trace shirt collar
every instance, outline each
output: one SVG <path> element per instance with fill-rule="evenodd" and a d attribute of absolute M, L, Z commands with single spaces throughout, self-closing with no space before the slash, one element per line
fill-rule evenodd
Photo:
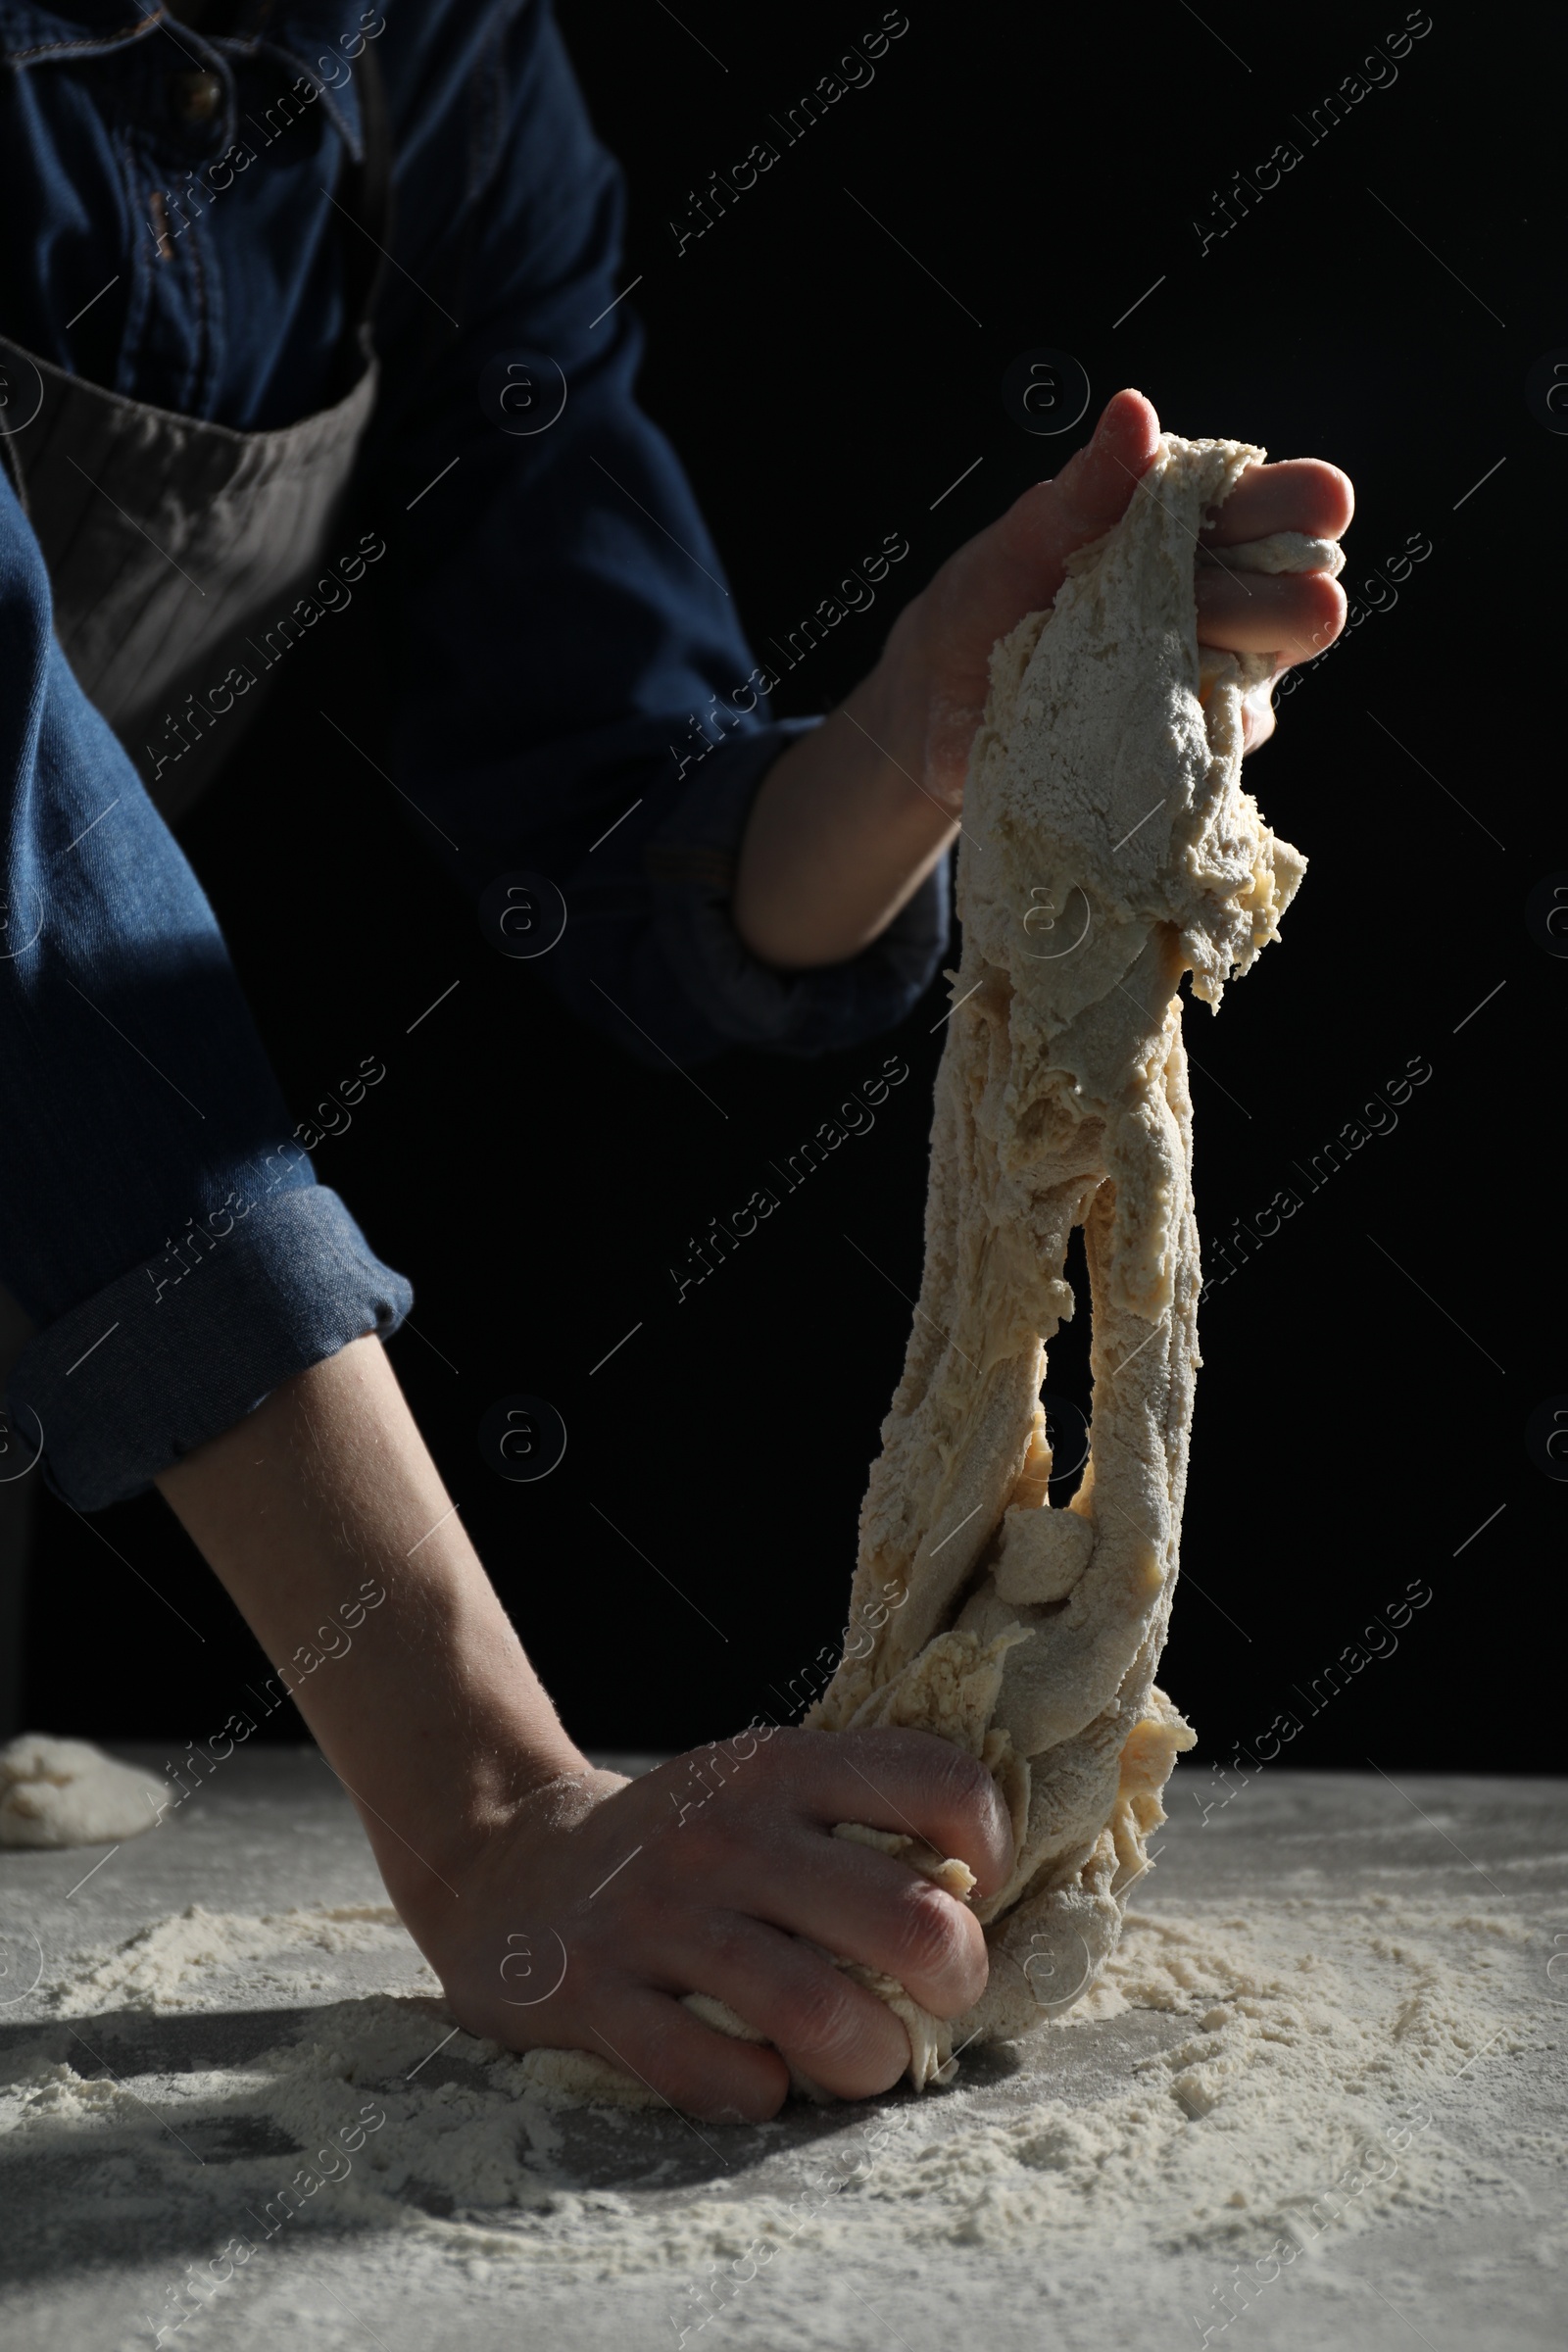
<path fill-rule="evenodd" d="M 148 39 L 173 37 L 204 62 L 266 52 L 316 86 L 321 103 L 357 162 L 363 160 L 363 124 L 359 80 L 352 54 L 372 24 L 384 29 L 385 16 L 358 0 L 286 0 L 261 9 L 259 21 L 235 36 L 211 37 L 180 25 L 176 9 L 155 4 L 143 10 L 132 0 L 73 0 L 69 11 L 38 4 L 38 0 L 0 0 L 0 65 L 35 67 L 108 55 Z"/>

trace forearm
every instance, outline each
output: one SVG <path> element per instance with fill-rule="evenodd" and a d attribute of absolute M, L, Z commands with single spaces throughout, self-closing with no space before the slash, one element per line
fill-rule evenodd
<path fill-rule="evenodd" d="M 456 1838 L 501 1815 L 526 1789 L 585 1762 L 561 1726 L 442 1486 L 379 1342 L 368 1337 L 286 1383 L 252 1414 L 162 1476 L 158 1485 L 275 1664 L 283 1668 L 326 1625 L 370 1578 L 387 1594 L 340 1653 L 285 1678 L 324 1755 L 355 1798 L 394 1897 L 441 1873 L 443 1852 Z"/>
<path fill-rule="evenodd" d="M 951 845 L 956 829 L 956 795 L 933 782 L 926 745 L 908 717 L 922 707 L 912 687 L 919 654 L 908 611 L 895 627 L 882 662 L 819 727 L 796 741 L 773 765 L 760 789 L 741 847 L 732 905 L 733 919 L 745 944 L 763 960 L 788 969 L 839 962 L 859 953 L 891 923 Z"/>

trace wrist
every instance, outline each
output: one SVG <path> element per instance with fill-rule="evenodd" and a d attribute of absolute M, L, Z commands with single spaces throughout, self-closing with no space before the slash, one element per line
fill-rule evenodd
<path fill-rule="evenodd" d="M 875 781 L 907 820 L 929 824 L 938 812 L 956 822 L 960 807 L 939 788 L 940 780 L 931 774 L 931 695 L 935 669 L 930 660 L 925 601 L 919 596 L 900 611 L 876 664 L 842 706 L 866 731 L 865 752 L 875 754 L 881 769 Z"/>
<path fill-rule="evenodd" d="M 528 1742 L 511 1756 L 490 1758 L 490 1767 L 470 1776 L 457 1798 L 427 1823 L 422 1850 L 417 1854 L 360 1807 L 387 1891 L 410 1934 L 441 1974 L 451 1954 L 453 1936 L 466 1934 L 465 1922 L 492 1898 L 527 1903 L 550 1846 L 573 1830 L 594 1807 L 626 1784 L 626 1776 L 599 1769 L 576 1749 L 547 1760 Z"/>
<path fill-rule="evenodd" d="M 927 627 L 918 600 L 896 620 L 880 661 L 839 708 L 781 756 L 762 782 L 742 842 L 732 902 L 732 917 L 744 943 L 763 960 L 786 969 L 841 962 L 870 945 L 896 917 L 950 844 L 958 809 L 956 798 L 933 790 L 929 778 Z"/>
<path fill-rule="evenodd" d="M 591 1770 L 556 1714 L 425 1451 L 378 1341 L 368 1337 L 285 1383 L 248 1417 L 164 1474 L 159 1485 L 243 1612 L 270 1658 L 297 1660 L 287 1683 L 325 1759 L 358 1805 L 389 1888 L 398 1904 L 452 1882 L 452 1861 L 552 1778 Z M 319 1656 L 301 1634 L 334 1622 L 333 1605 L 371 1570 L 381 1597 Z"/>
<path fill-rule="evenodd" d="M 413 1736 L 393 1769 L 345 1776 L 386 1886 L 398 1911 L 417 1936 L 422 1924 L 444 1918 L 494 1850 L 514 1851 L 519 1829 L 534 1822 L 545 1828 L 573 1820 L 586 1806 L 602 1776 L 564 1732 L 544 1736 L 529 1706 L 523 1703 L 479 1723 L 454 1724 L 446 1738 Z"/>
<path fill-rule="evenodd" d="M 954 668 L 943 597 L 944 573 L 940 574 L 903 611 L 889 635 L 882 661 L 872 674 L 887 713 L 885 742 L 922 792 L 956 827 L 960 821 L 970 748 L 983 714 L 989 684 L 989 664 L 979 678 Z"/>

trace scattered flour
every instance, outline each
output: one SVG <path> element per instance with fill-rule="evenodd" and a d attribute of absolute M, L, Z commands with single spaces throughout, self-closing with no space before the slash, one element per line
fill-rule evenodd
<path fill-rule="evenodd" d="M 348 1953 L 384 1951 L 390 1943 L 407 1948 L 408 1938 L 390 1905 L 354 1905 L 263 1915 L 214 1914 L 194 1904 L 181 1913 L 157 1920 L 98 1959 L 86 1958 L 53 1998 L 54 2013 L 64 2018 L 84 2017 L 120 2007 L 165 2013 L 221 2005 L 224 1978 L 232 1980 L 234 1992 L 248 2005 L 260 1994 L 278 1992 L 297 1998 L 301 1990 L 340 1985 L 342 1973 L 325 1964 Z M 420 1966 L 433 1993 L 439 1988 L 432 1973 Z"/>
<path fill-rule="evenodd" d="M 672 2123 L 598 2112 L 597 2132 L 647 2135 L 646 2170 L 634 2195 L 586 2186 L 569 2148 L 584 2112 L 551 2078 L 550 2052 L 516 2056 L 457 2033 L 432 1990 L 410 1996 L 410 1945 L 391 1911 L 368 1906 L 234 1917 L 193 1910 L 156 1922 L 111 1951 L 84 1952 L 34 2033 L 0 2059 L 0 2158 L 72 2157 L 74 2186 L 54 2225 L 68 2239 L 86 2216 L 151 2220 L 215 2196 L 213 2231 L 260 2240 L 283 2185 L 335 2171 L 290 2225 L 393 2229 L 456 2258 L 524 2262 L 562 2278 L 686 2271 L 760 2241 L 873 2252 L 917 2242 L 1018 2250 L 1092 2244 L 1098 2261 L 1148 2248 L 1214 2252 L 1368 2227 L 1380 2216 L 1428 2217 L 1512 2195 L 1506 2177 L 1454 2134 L 1445 2110 L 1460 2075 L 1528 2046 L 1513 1974 L 1531 1931 L 1519 1920 L 1455 1902 L 1274 1898 L 1250 1916 L 1221 1904 L 1128 1916 L 1121 1943 L 1079 2007 L 1018 2046 L 1026 2073 L 855 2112 L 852 2133 L 876 2123 L 879 2151 L 803 2220 L 790 2203 L 810 2151 L 755 2135 L 727 2180 L 658 2189 Z M 402 1988 L 309 2008 L 259 2056 L 169 2074 L 101 2063 L 109 2014 L 191 2013 L 255 2012 L 282 1985 L 340 1983 L 344 1954 Z M 1123 2021 L 1137 2019 L 1149 2056 L 1129 2057 Z M 625 2145 L 620 2178 L 636 2177 L 641 2140 Z M 347 2169 L 337 2151 L 350 2125 L 361 2136 Z M 225 2159 L 194 2176 L 194 2150 Z"/>

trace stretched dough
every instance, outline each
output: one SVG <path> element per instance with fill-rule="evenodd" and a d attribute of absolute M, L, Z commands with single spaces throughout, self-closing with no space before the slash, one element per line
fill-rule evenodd
<path fill-rule="evenodd" d="M 904 1369 L 863 1504 L 850 1623 L 863 1628 L 805 1722 L 823 1729 L 907 1725 L 949 1737 L 991 1769 L 1012 1818 L 1017 1858 L 1008 1885 L 976 1907 L 990 1944 L 991 1980 L 971 2013 L 950 2024 L 925 2013 L 893 1979 L 841 1959 L 835 1964 L 888 2001 L 907 2029 L 913 2086 L 952 2079 L 956 2041 L 1013 2037 L 1064 2011 L 1093 1984 L 1114 1948 L 1174 1758 L 1196 1736 L 1154 1683 L 1174 1589 L 1196 1369 L 1200 1273 L 1180 980 L 1211 1007 L 1274 936 L 1306 861 L 1266 826 L 1241 783 L 1245 696 L 1266 689 L 1274 660 L 1198 647 L 1194 564 L 1256 572 L 1340 570 L 1336 545 L 1291 532 L 1210 554 L 1197 534 L 1261 448 L 1166 435 L 1117 525 L 1072 558 L 1052 611 L 1029 614 L 992 651 L 990 702 L 971 753 L 956 887 L 964 946 L 935 1094 L 923 1281 Z M 1062 1272 L 1072 1228 L 1083 1229 L 1093 1306 L 1091 1449 L 1080 1488 L 1062 1510 L 1049 1500 L 1053 1461 L 1040 1399 L 1048 1344 L 1076 1303 Z M 968 1871 L 908 1839 L 843 1823 L 836 1833 L 882 1846 L 964 1896 Z M 622 2072 L 598 2059 L 549 2076 L 602 2096 L 638 2096 Z M 763 2039 L 720 2001 L 696 1991 L 686 2003 L 718 2031 Z M 542 2079 L 559 2054 L 534 2053 Z"/>
<path fill-rule="evenodd" d="M 964 946 L 936 1091 L 923 1282 L 906 1361 L 864 1504 L 850 1622 L 864 1627 L 807 1722 L 831 1730 L 900 1723 L 942 1733 L 987 1763 L 1010 1808 L 1018 1850 L 1008 1885 L 977 1907 L 990 1945 L 991 1981 L 967 2017 L 911 2033 L 911 2082 L 949 2079 L 954 2041 L 1012 2036 L 1063 2011 L 1092 1984 L 1116 1943 L 1127 1890 L 1149 1866 L 1146 1846 L 1175 1756 L 1195 1736 L 1154 1683 L 1175 1583 L 1198 1348 L 1199 1248 L 1192 1194 L 1192 1120 L 1178 993 L 1184 973 L 1210 1007 L 1271 939 L 1305 868 L 1242 788 L 1243 698 L 1269 679 L 1273 660 L 1199 648 L 1193 591 L 1198 529 L 1262 451 L 1245 443 L 1166 437 L 1116 527 L 1073 558 L 1052 612 L 1028 615 L 993 652 L 989 707 L 971 755 L 957 880 Z M 1091 1449 L 1080 1488 L 1063 1509 L 1050 1504 L 1052 1454 L 1039 1400 L 1049 1342 L 1076 1304 L 1062 1270 L 1072 1228 L 1083 1229 L 1093 1306 Z M 1298 533 L 1197 557 L 1243 571 L 1338 570 L 1339 550 Z"/>
<path fill-rule="evenodd" d="M 167 1786 L 138 1769 L 116 1761 L 87 1741 L 25 1733 L 0 1750 L 0 1846 L 44 1848 L 118 1842 L 155 1826 L 168 1802 Z"/>

